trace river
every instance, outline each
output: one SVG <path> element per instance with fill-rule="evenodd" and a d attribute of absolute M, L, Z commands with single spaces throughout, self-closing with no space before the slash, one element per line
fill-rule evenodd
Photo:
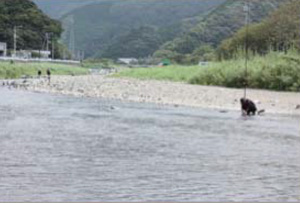
<path fill-rule="evenodd" d="M 0 88 L 0 201 L 33 201 L 37 202 L 48 201 L 95 201 L 244 201 L 300 201 L 300 117 L 294 116 L 267 114 L 260 117 L 244 118 L 237 112 L 220 113 L 219 111 L 184 107 L 163 106 L 148 104 L 125 103 L 125 102 L 42 94 L 11 90 Z"/>

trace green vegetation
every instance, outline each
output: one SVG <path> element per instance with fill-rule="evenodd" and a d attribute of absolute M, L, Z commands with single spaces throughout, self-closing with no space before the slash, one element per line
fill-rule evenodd
<path fill-rule="evenodd" d="M 141 68 L 127 69 L 115 75 L 117 77 L 130 77 L 140 79 L 148 79 L 163 80 L 186 82 L 191 78 L 199 71 L 200 71 L 201 67 L 197 66 L 175 66 L 170 66 L 157 67 L 149 68 Z"/>
<path fill-rule="evenodd" d="M 84 68 L 93 69 L 111 69 L 116 68 L 119 66 L 112 61 L 114 60 L 106 59 L 88 59 L 83 61 L 82 65 Z"/>
<path fill-rule="evenodd" d="M 6 42 L 8 46 L 8 50 L 13 48 L 13 40 L 14 26 L 18 26 L 18 43 L 17 45 L 19 49 L 23 49 L 30 50 L 30 49 L 41 50 L 44 42 L 46 33 L 52 33 L 52 36 L 55 40 L 56 47 L 59 47 L 57 39 L 59 39 L 62 32 L 63 31 L 60 22 L 55 20 L 51 19 L 39 10 L 37 6 L 30 0 L 0 0 L 0 42 Z M 59 48 L 55 51 L 59 52 Z"/>
<path fill-rule="evenodd" d="M 95 57 L 99 58 L 104 57 L 116 58 L 121 57 L 146 57 L 152 54 L 159 46 L 165 42 L 173 39 L 194 26 L 202 16 L 206 15 L 211 10 L 226 0 L 163 0 L 113 0 L 99 0 L 94 3 L 76 9 L 62 17 L 65 31 L 63 37 L 64 44 L 69 44 L 73 29 L 74 29 L 76 49 L 84 50 L 87 57 Z M 148 32 L 144 27 L 150 27 L 155 28 Z"/>
<path fill-rule="evenodd" d="M 103 52 L 102 57 L 109 58 L 115 58 L 115 59 L 119 57 L 128 58 L 134 56 L 137 58 L 142 58 L 153 54 L 159 47 L 162 42 L 162 40 L 159 35 L 156 28 L 147 26 L 143 26 L 139 28 L 131 30 L 128 34 L 125 35 L 120 37 L 117 41 L 113 43 Z"/>
<path fill-rule="evenodd" d="M 238 57 L 240 58 L 219 62 L 213 62 L 206 66 L 175 66 L 151 68 L 128 69 L 116 75 L 119 77 L 130 77 L 142 79 L 154 79 L 161 80 L 180 81 L 187 82 L 192 84 L 207 85 L 234 87 L 240 88 L 243 87 L 246 81 L 250 88 L 256 88 L 287 91 L 300 91 L 300 57 L 298 52 L 294 51 L 290 51 L 286 54 L 277 52 L 272 52 L 264 56 L 252 56 L 249 62 L 248 74 L 246 80 L 245 61 L 244 56 Z"/>
<path fill-rule="evenodd" d="M 214 61 L 205 66 L 175 66 L 159 68 L 128 70 L 121 73 L 117 76 L 133 77 L 144 79 L 151 79 L 181 81 L 187 82 L 192 84 L 222 86 L 241 88 L 246 85 L 250 88 L 255 88 L 285 91 L 300 91 L 300 80 L 299 27 L 300 21 L 299 17 L 300 3 L 298 0 L 287 1 L 269 16 L 260 22 L 250 25 L 247 33 L 247 28 L 243 27 L 229 39 L 223 41 L 217 50 L 219 62 L 216 59 L 216 53 L 214 49 L 228 33 L 220 37 L 220 31 L 214 30 L 210 36 L 206 29 L 212 26 L 211 28 L 220 28 L 219 23 L 223 21 L 222 28 L 228 29 L 232 33 L 244 24 L 239 20 L 241 20 L 243 1 L 232 1 L 228 0 L 221 7 L 210 14 L 202 26 L 194 29 L 190 33 L 167 44 L 163 48 L 171 48 L 158 50 L 155 54 L 163 58 L 171 58 L 180 63 L 195 63 L 201 59 L 205 61 Z M 270 11 L 281 4 L 282 0 L 266 1 L 251 1 L 252 19 L 259 20 Z M 249 60 L 247 74 L 245 68 L 245 43 L 248 39 Z M 212 37 L 210 43 L 212 45 L 201 44 L 201 40 L 205 41 L 205 37 Z M 213 35 L 218 35 L 220 38 L 216 40 Z M 228 9 L 233 11 L 227 14 Z M 235 24 L 233 20 L 238 20 Z"/>
<path fill-rule="evenodd" d="M 159 55 L 161 53 L 168 53 L 168 57 L 172 59 L 178 63 L 193 64 L 197 63 L 200 60 L 210 60 L 213 56 L 207 56 L 207 53 L 201 51 L 202 47 L 206 47 L 209 46 L 213 48 L 217 48 L 223 40 L 231 36 L 239 29 L 245 25 L 245 13 L 244 11 L 245 1 L 235 0 L 228 0 L 218 7 L 205 17 L 196 25 L 185 34 L 175 38 L 175 39 L 164 44 L 155 55 Z M 251 12 L 251 22 L 259 22 L 267 16 L 271 12 L 275 10 L 282 4 L 286 3 L 288 0 L 251 0 L 250 8 Z M 259 32 L 258 35 L 263 33 Z M 210 49 L 208 53 L 211 53 Z"/>
<path fill-rule="evenodd" d="M 293 0 L 289 1 L 274 12 L 267 18 L 260 23 L 253 24 L 249 26 L 248 31 L 246 27 L 244 27 L 237 32 L 234 36 L 222 42 L 219 48 L 218 53 L 219 57 L 225 59 L 229 59 L 234 57 L 238 53 L 240 49 L 245 47 L 246 39 L 248 42 L 248 46 L 249 50 L 253 53 L 257 53 L 262 55 L 267 53 L 270 51 L 285 51 L 285 52 L 291 48 L 296 48 L 300 49 L 299 33 L 300 17 L 299 19 L 300 4 L 300 0 Z"/>
<path fill-rule="evenodd" d="M 30 76 L 36 76 L 39 69 L 43 71 L 44 76 L 46 72 L 46 69 L 50 68 L 53 75 L 83 75 L 88 73 L 88 70 L 84 68 L 77 66 L 48 63 L 22 63 L 14 62 L 16 63 L 4 62 L 0 62 L 0 77 L 1 79 L 5 79 L 20 78 L 20 77 L 25 75 Z"/>
<path fill-rule="evenodd" d="M 203 69 L 188 81 L 192 84 L 211 85 L 242 88 L 247 83 L 249 88 L 255 88 L 276 90 L 285 91 L 300 91 L 300 60 L 299 53 L 295 51 L 289 51 L 288 54 L 277 52 L 272 52 L 264 56 L 257 55 L 252 57 L 249 63 L 248 73 L 246 78 L 245 61 L 244 57 L 215 63 Z"/>

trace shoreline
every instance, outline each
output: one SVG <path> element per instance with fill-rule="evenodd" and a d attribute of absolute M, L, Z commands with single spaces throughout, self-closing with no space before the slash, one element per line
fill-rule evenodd
<path fill-rule="evenodd" d="M 24 89 L 28 91 L 44 93 L 58 94 L 81 97 L 99 98 L 141 103 L 149 103 L 167 105 L 194 107 L 208 109 L 240 111 L 240 105 L 239 100 L 244 94 L 244 90 L 240 89 L 220 87 L 191 85 L 184 83 L 164 81 L 131 79 L 127 78 L 117 78 L 99 75 L 88 75 L 86 76 L 52 76 L 50 86 L 45 79 L 38 79 L 20 80 L 9 80 L 16 81 L 14 86 L 18 89 Z M 248 97 L 255 102 L 259 110 L 264 109 L 268 113 L 296 115 L 300 115 L 300 109 L 298 108 L 300 104 L 300 93 L 290 92 L 279 92 L 264 90 L 260 90 L 248 89 Z M 4 80 L 1 80 L 1 86 Z"/>

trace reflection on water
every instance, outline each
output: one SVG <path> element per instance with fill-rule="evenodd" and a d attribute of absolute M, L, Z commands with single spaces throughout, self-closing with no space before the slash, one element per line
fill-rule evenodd
<path fill-rule="evenodd" d="M 124 103 L 113 101 L 74 98 L 12 91 L 0 89 L 0 191 L 1 201 L 148 201 L 300 201 L 300 135 L 299 118 L 286 116 L 272 115 L 247 119 L 243 118 L 236 111 L 223 114 L 218 111 Z"/>

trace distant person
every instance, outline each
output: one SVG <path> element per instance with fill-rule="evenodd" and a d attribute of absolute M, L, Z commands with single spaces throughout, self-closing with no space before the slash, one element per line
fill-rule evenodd
<path fill-rule="evenodd" d="M 256 115 L 257 110 L 256 106 L 253 101 L 250 100 L 245 98 L 243 98 L 240 100 L 241 104 L 242 114 L 244 115 L 248 115 L 248 116 L 252 115 Z"/>
<path fill-rule="evenodd" d="M 42 75 L 42 72 L 39 68 L 38 73 L 38 79 L 40 79 Z"/>
<path fill-rule="evenodd" d="M 47 70 L 47 76 L 49 84 L 50 84 L 51 78 L 51 72 L 49 67 Z"/>

